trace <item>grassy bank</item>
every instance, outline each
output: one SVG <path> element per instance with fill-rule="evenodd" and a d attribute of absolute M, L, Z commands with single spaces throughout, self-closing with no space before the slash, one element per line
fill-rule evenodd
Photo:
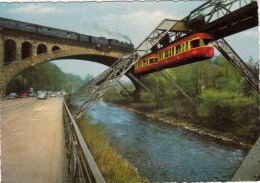
<path fill-rule="evenodd" d="M 107 182 L 116 182 L 120 183 L 127 182 L 131 183 L 144 182 L 148 182 L 147 178 L 140 177 L 138 173 L 134 167 L 128 162 L 119 155 L 117 154 L 115 150 L 110 147 L 107 141 L 107 136 L 102 128 L 97 124 L 91 124 L 87 118 L 82 118 L 78 121 L 78 125 L 85 140 L 90 149 L 91 152 L 96 162 Z"/>

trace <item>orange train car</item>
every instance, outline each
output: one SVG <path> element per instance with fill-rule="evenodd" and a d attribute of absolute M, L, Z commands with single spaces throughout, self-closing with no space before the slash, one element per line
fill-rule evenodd
<path fill-rule="evenodd" d="M 135 74 L 145 74 L 154 72 L 169 68 L 175 67 L 211 58 L 214 56 L 214 36 L 210 34 L 206 33 L 197 33 L 186 37 L 182 38 L 175 41 L 166 47 L 162 48 L 155 53 L 148 54 L 139 60 L 135 65 L 135 71 L 134 69 Z"/>

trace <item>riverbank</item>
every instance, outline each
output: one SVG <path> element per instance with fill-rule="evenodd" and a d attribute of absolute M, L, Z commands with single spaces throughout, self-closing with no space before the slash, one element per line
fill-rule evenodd
<path fill-rule="evenodd" d="M 77 123 L 85 141 L 89 147 L 94 158 L 104 177 L 107 182 L 133 182 L 148 183 L 147 178 L 140 176 L 138 172 L 135 167 L 131 165 L 128 161 L 121 156 L 111 147 L 107 141 L 107 136 L 104 130 L 98 125 L 91 123 L 88 117 L 83 117 L 77 121 Z"/>
<path fill-rule="evenodd" d="M 153 111 L 149 112 L 145 111 L 141 111 L 137 109 L 134 108 L 131 104 L 128 106 L 116 103 L 107 102 L 108 104 L 113 105 L 124 108 L 125 109 L 129 111 L 137 113 L 151 119 L 155 119 L 163 123 L 177 127 L 203 136 L 209 137 L 215 140 L 219 141 L 223 143 L 227 143 L 233 146 L 234 146 L 247 150 L 251 148 L 252 144 L 247 143 L 238 139 L 229 137 L 219 133 L 211 129 L 196 125 L 185 120 L 183 120 L 171 117 L 166 117 Z"/>

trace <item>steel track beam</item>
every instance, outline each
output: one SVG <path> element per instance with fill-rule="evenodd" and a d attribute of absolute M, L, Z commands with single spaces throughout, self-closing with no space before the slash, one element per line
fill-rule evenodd
<path fill-rule="evenodd" d="M 259 82 L 258 78 L 257 78 L 243 61 L 238 55 L 226 41 L 223 38 L 216 41 L 215 42 L 215 46 L 219 51 L 233 66 L 253 87 L 259 92 Z"/>
<path fill-rule="evenodd" d="M 209 0 L 197 8 L 192 11 L 191 11 L 189 15 L 182 20 L 185 20 L 187 22 L 193 22 L 196 18 L 200 16 L 204 17 L 204 23 L 209 23 L 226 15 L 249 4 L 252 2 L 254 2 L 254 0 L 227 0 L 229 1 L 223 0 Z"/>

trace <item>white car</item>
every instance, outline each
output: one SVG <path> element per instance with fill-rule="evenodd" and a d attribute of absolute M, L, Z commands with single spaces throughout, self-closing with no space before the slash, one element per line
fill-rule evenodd
<path fill-rule="evenodd" d="M 37 99 L 47 99 L 47 92 L 41 92 L 37 95 Z"/>
<path fill-rule="evenodd" d="M 50 94 L 50 97 L 56 97 L 56 94 L 54 92 Z"/>

